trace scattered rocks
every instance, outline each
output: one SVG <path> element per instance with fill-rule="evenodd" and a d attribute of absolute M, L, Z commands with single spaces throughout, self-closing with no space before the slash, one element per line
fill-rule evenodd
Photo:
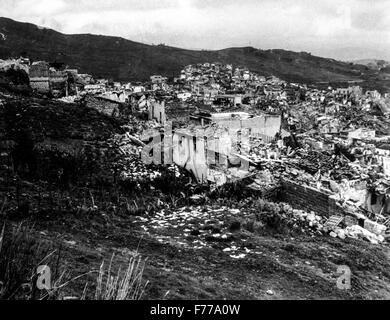
<path fill-rule="evenodd" d="M 164 230 L 172 228 L 176 237 L 160 237 L 158 241 L 162 243 L 175 241 L 175 243 L 179 243 L 179 238 L 188 246 L 198 249 L 210 246 L 216 243 L 226 243 L 234 241 L 234 237 L 225 224 L 226 219 L 233 215 L 237 215 L 237 209 L 231 209 L 225 206 L 188 206 L 172 211 L 163 209 L 152 216 L 144 216 L 136 217 L 136 223 L 142 224 L 139 226 L 147 233 L 165 232 Z"/>
<path fill-rule="evenodd" d="M 349 237 L 355 238 L 356 239 L 360 239 L 358 238 L 364 239 L 372 243 L 372 244 L 376 244 L 380 243 L 384 241 L 384 237 L 381 235 L 377 235 L 360 226 L 356 225 L 352 225 L 354 226 L 350 226 L 345 229 L 345 234 Z"/>
<path fill-rule="evenodd" d="M 331 231 L 329 234 L 331 237 L 336 238 L 337 238 L 337 234 L 335 232 Z"/>
<path fill-rule="evenodd" d="M 64 240 L 64 243 L 68 245 L 72 246 L 76 245 L 76 241 L 71 240 L 71 241 Z"/>

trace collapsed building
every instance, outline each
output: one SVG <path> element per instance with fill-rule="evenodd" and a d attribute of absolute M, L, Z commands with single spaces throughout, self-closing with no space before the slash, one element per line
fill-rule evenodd
<path fill-rule="evenodd" d="M 29 72 L 30 84 L 31 88 L 39 93 L 46 94 L 52 93 L 55 96 L 68 96 L 69 88 L 68 77 L 68 73 L 65 71 L 57 71 L 54 67 L 50 67 L 49 63 L 43 61 L 33 62 L 30 68 Z"/>
<path fill-rule="evenodd" d="M 125 104 L 118 101 L 113 100 L 105 98 L 105 97 L 88 94 L 83 97 L 81 101 L 82 104 L 87 107 L 92 108 L 105 115 L 116 118 L 116 117 L 120 117 L 126 112 L 127 108 Z"/>
<path fill-rule="evenodd" d="M 170 130 L 169 126 L 164 132 L 165 137 L 160 139 L 163 147 L 155 146 L 154 151 L 158 152 L 172 152 L 172 162 L 192 172 L 196 179 L 200 182 L 215 182 L 219 185 L 236 179 L 240 179 L 249 174 L 249 161 L 246 157 L 249 153 L 250 149 L 251 139 L 261 140 L 265 143 L 269 143 L 275 140 L 280 132 L 281 128 L 281 116 L 273 115 L 264 115 L 256 116 L 241 112 L 243 113 L 236 113 L 209 114 L 208 117 L 202 116 L 193 116 L 192 118 L 195 122 L 195 126 L 190 126 L 183 128 L 176 129 L 169 135 L 173 138 L 167 141 L 167 129 Z M 161 125 L 162 105 L 156 104 L 151 105 L 153 110 L 157 111 L 157 116 L 153 119 L 158 120 Z M 160 161 L 161 157 L 156 158 Z M 201 125 L 196 123 L 200 121 Z"/>

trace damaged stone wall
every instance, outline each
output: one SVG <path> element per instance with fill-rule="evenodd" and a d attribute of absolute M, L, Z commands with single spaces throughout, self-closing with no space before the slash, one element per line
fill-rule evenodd
<path fill-rule="evenodd" d="M 281 115 L 261 115 L 250 118 L 245 119 L 235 118 L 225 118 L 214 120 L 218 125 L 231 129 L 236 130 L 245 128 L 246 129 L 250 129 L 250 135 L 259 138 L 261 138 L 267 142 L 272 141 L 277 133 L 280 132 L 281 126 Z"/>
<path fill-rule="evenodd" d="M 330 197 L 330 195 L 324 192 L 311 187 L 299 184 L 289 180 L 284 179 L 281 184 L 281 187 L 279 195 L 280 200 L 284 202 L 289 203 L 303 210 L 308 211 L 313 211 L 321 215 L 328 217 L 332 215 L 344 215 L 345 213 L 340 207 L 336 205 L 336 201 Z"/>
<path fill-rule="evenodd" d="M 33 64 L 30 68 L 29 75 L 30 81 L 30 85 L 33 90 L 36 90 L 41 93 L 46 93 L 50 92 L 49 71 L 49 66 L 48 64 L 44 62 L 40 62 L 40 63 Z"/>
<path fill-rule="evenodd" d="M 93 108 L 100 112 L 109 116 L 116 117 L 120 116 L 120 103 L 113 102 L 103 98 L 96 97 L 91 95 L 87 95 L 84 99 L 84 103 L 85 103 L 87 107 Z"/>
<path fill-rule="evenodd" d="M 61 96 L 67 96 L 68 94 L 68 77 L 67 73 L 63 71 L 58 71 L 50 68 L 49 73 L 49 78 L 50 90 L 53 94 L 56 93 L 56 95 Z"/>
<path fill-rule="evenodd" d="M 68 76 L 66 72 L 62 71 L 58 71 L 53 68 L 50 68 L 48 63 L 44 62 L 38 62 L 30 67 L 29 75 L 30 83 L 31 88 L 36 91 L 42 93 L 54 93 L 59 96 L 68 96 Z"/>
<path fill-rule="evenodd" d="M 250 135 L 256 137 L 261 138 L 267 142 L 268 142 L 274 138 L 276 134 L 280 132 L 281 126 L 281 115 L 262 115 L 245 121 L 246 125 L 243 127 L 251 129 Z"/>

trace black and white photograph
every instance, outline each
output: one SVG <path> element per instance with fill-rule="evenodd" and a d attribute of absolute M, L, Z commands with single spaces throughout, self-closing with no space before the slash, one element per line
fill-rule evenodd
<path fill-rule="evenodd" d="M 51 300 L 84 303 L 124 300 L 139 304 L 146 319 L 166 319 L 251 315 L 244 302 L 303 301 L 390 300 L 390 0 L 0 0 L 0 300 Z"/>

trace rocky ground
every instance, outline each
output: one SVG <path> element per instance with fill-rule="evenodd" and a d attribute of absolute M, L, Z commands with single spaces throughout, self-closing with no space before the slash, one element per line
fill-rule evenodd
<path fill-rule="evenodd" d="M 72 214 L 64 215 L 53 220 L 28 221 L 35 224 L 34 233 L 36 238 L 61 252 L 61 264 L 71 272 L 71 278 L 93 271 L 97 271 L 102 261 L 108 261 L 115 252 L 114 265 L 125 267 L 128 256 L 137 253 L 147 259 L 144 279 L 149 281 L 144 298 L 149 299 L 389 299 L 389 251 L 387 246 L 376 246 L 360 240 L 348 239 L 344 240 L 323 236 L 272 234 L 260 228 L 252 232 L 242 228 L 225 233 L 228 237 L 217 236 L 220 231 L 206 219 L 194 229 L 192 225 L 173 222 L 168 227 L 156 228 L 148 223 L 143 223 L 141 217 L 102 217 L 103 213 L 97 213 L 82 218 Z M 93 286 L 97 275 L 92 273 L 68 284 L 62 295 L 80 297 L 85 283 L 89 283 L 91 287 L 89 294 L 93 295 Z M 336 288 L 337 270 L 340 265 L 348 265 L 352 271 L 351 290 L 344 291 Z M 212 221 L 224 222 L 219 211 L 210 214 Z M 211 236 L 201 236 L 195 232 L 199 227 Z M 187 208 L 181 212 L 190 212 Z M 229 213 L 235 213 L 228 208 Z"/>

